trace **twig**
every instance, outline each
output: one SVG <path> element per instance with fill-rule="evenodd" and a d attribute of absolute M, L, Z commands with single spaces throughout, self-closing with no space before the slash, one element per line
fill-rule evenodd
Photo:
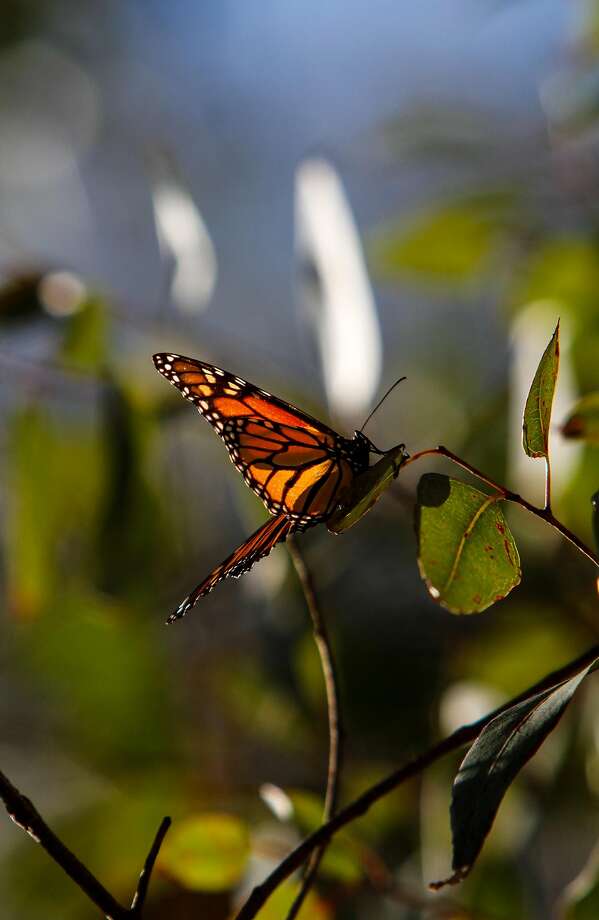
<path fill-rule="evenodd" d="M 461 727 L 420 755 L 375 784 L 338 812 L 334 817 L 303 840 L 273 871 L 262 883 L 254 888 L 246 901 L 233 920 L 252 920 L 276 888 L 296 870 L 300 867 L 315 849 L 328 841 L 341 829 L 367 812 L 371 806 L 409 779 L 419 774 L 426 768 L 446 754 L 455 750 L 475 739 L 483 728 L 499 714 L 519 702 L 570 677 L 599 656 L 599 645 L 594 645 L 579 657 L 549 674 L 523 692 L 475 722 Z"/>
<path fill-rule="evenodd" d="M 0 770 L 0 796 L 11 819 L 45 850 L 49 855 L 101 911 L 108 920 L 125 920 L 140 917 L 148 886 L 151 872 L 162 841 L 170 823 L 170 819 L 166 818 L 162 822 L 142 871 L 131 910 L 123 907 L 70 850 L 62 842 L 47 825 L 31 801 L 16 788 Z"/>
<path fill-rule="evenodd" d="M 329 821 L 335 813 L 337 805 L 343 753 L 344 732 L 340 702 L 339 684 L 328 631 L 319 605 L 311 575 L 296 540 L 291 536 L 286 543 L 303 591 L 312 622 L 313 632 L 320 658 L 326 693 L 329 730 L 329 751 L 327 784 L 323 814 L 323 823 Z M 326 841 L 313 854 L 308 866 L 300 889 L 287 915 L 287 920 L 294 920 L 298 913 L 315 879 L 327 845 Z"/>
<path fill-rule="evenodd" d="M 151 848 L 149 852 L 139 877 L 137 888 L 132 901 L 130 913 L 137 918 L 141 917 L 147 894 L 152 872 L 165 836 L 171 824 L 171 817 L 164 817 L 157 831 Z"/>
<path fill-rule="evenodd" d="M 548 523 L 574 545 L 584 555 L 599 568 L 599 557 L 558 519 L 554 517 L 550 506 L 550 490 L 546 495 L 546 507 L 537 507 L 517 493 L 510 490 L 495 481 L 440 444 L 438 447 L 426 449 L 413 455 L 403 463 L 404 467 L 428 455 L 441 455 L 455 463 L 492 488 L 499 492 L 503 499 L 519 505 L 535 516 L 540 518 Z M 547 504 L 547 494 L 549 498 L 549 503 Z"/>

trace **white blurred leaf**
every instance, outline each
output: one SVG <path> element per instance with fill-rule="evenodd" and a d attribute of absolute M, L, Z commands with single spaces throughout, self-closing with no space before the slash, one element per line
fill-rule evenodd
<path fill-rule="evenodd" d="M 161 249 L 166 262 L 170 257 L 174 264 L 170 289 L 170 293 L 176 305 L 185 312 L 197 312 L 207 305 L 215 287 L 217 275 L 217 262 L 213 243 L 199 211 L 186 190 L 172 179 L 164 179 L 155 184 L 153 190 L 153 200 L 157 233 Z"/>
<path fill-rule="evenodd" d="M 365 412 L 371 404 L 380 380 L 381 368 L 381 337 L 375 303 L 356 226 L 341 182 L 334 168 L 325 159 L 315 158 L 304 161 L 297 170 L 295 193 L 296 249 L 299 261 L 310 269 L 310 282 L 307 272 L 300 287 L 300 295 L 304 307 L 314 317 L 328 403 L 333 412 L 345 416 L 357 417 Z"/>

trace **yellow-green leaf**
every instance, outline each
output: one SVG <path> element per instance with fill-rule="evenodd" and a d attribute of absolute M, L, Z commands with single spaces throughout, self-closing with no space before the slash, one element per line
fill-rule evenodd
<path fill-rule="evenodd" d="M 432 597 L 452 612 L 463 614 L 480 612 L 504 597 L 520 582 L 521 574 L 518 550 L 500 507 L 501 494 L 489 495 L 461 482 L 440 474 L 425 474 L 419 482 L 416 525 L 418 538 L 418 561 L 420 572 Z"/>
<path fill-rule="evenodd" d="M 528 456 L 533 458 L 548 457 L 549 449 L 549 431 L 552 407 L 559 366 L 559 320 L 550 341 L 542 356 L 536 371 L 525 405 L 523 421 L 523 447 Z"/>
<path fill-rule="evenodd" d="M 225 891 L 234 887 L 244 874 L 249 854 L 249 834 L 245 823 L 231 814 L 215 812 L 193 816 L 181 822 L 176 823 L 167 837 L 160 853 L 158 866 L 187 889 L 209 891 Z"/>
<path fill-rule="evenodd" d="M 364 473 L 355 478 L 351 491 L 346 501 L 327 521 L 329 531 L 338 534 L 347 530 L 359 521 L 372 507 L 397 476 L 401 467 L 407 458 L 403 445 L 398 445 L 385 453 L 384 457 Z"/>
<path fill-rule="evenodd" d="M 595 444 L 599 444 L 599 392 L 593 392 L 583 397 L 576 403 L 562 427 L 561 432 L 566 438 L 583 440 Z"/>
<path fill-rule="evenodd" d="M 390 228 L 375 246 L 374 253 L 375 266 L 384 277 L 410 273 L 428 276 L 432 280 L 464 282 L 483 269 L 489 257 L 507 229 L 506 220 L 513 202 L 512 196 L 502 192 L 468 196 L 441 206 L 424 214 L 417 215 L 409 224 Z"/>

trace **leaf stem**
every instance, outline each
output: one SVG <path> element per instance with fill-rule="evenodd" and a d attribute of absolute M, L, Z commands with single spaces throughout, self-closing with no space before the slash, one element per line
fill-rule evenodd
<path fill-rule="evenodd" d="M 475 722 L 463 726 L 368 789 L 342 809 L 331 819 L 303 840 L 271 873 L 264 881 L 253 889 L 245 903 L 235 916 L 234 920 L 253 920 L 276 888 L 296 870 L 300 867 L 315 849 L 325 844 L 341 829 L 367 812 L 371 806 L 409 779 L 419 774 L 426 768 L 446 754 L 458 749 L 478 736 L 481 730 L 503 711 L 547 688 L 556 685 L 576 673 L 599 656 L 599 645 L 595 645 L 577 658 L 546 676 L 523 692 Z"/>
<path fill-rule="evenodd" d="M 329 754 L 326 792 L 323 813 L 323 824 L 334 816 L 337 805 L 343 754 L 344 731 L 340 701 L 339 682 L 328 630 L 317 597 L 313 580 L 302 553 L 295 538 L 290 536 L 287 541 L 287 547 L 303 591 L 307 607 L 311 617 L 314 639 L 319 653 L 326 692 L 329 732 Z M 304 876 L 301 887 L 287 915 L 287 920 L 294 920 L 314 882 L 328 842 L 326 840 L 312 855 Z"/>
<path fill-rule="evenodd" d="M 498 492 L 504 500 L 520 505 L 530 513 L 544 520 L 569 541 L 596 566 L 599 567 L 599 557 L 582 541 L 560 521 L 553 515 L 550 504 L 550 477 L 546 480 L 549 484 L 546 488 L 546 503 L 544 508 L 536 506 L 517 493 L 510 490 L 495 481 L 442 445 L 436 447 L 423 450 L 413 455 L 404 462 L 404 467 L 428 455 L 439 455 L 447 458 Z"/>
<path fill-rule="evenodd" d="M 545 456 L 545 511 L 551 513 L 551 465 L 549 455 Z"/>

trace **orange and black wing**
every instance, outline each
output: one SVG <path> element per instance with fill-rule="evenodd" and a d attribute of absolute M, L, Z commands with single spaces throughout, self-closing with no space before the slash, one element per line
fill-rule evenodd
<path fill-rule="evenodd" d="M 209 593 L 222 580 L 229 577 L 238 577 L 248 571 L 256 561 L 268 555 L 276 544 L 287 539 L 288 535 L 294 531 L 294 523 L 284 515 L 269 519 L 223 562 L 214 569 L 184 600 L 173 614 L 168 618 L 167 622 L 171 623 L 182 617 L 195 605 L 199 598 Z"/>
<path fill-rule="evenodd" d="M 253 491 L 262 499 L 272 515 L 286 514 L 300 529 L 327 519 L 351 484 L 354 474 L 348 441 L 322 423 L 296 408 L 248 382 L 213 365 L 179 355 L 163 353 L 154 355 L 154 363 L 159 372 L 199 409 L 225 443 L 232 461 Z"/>

